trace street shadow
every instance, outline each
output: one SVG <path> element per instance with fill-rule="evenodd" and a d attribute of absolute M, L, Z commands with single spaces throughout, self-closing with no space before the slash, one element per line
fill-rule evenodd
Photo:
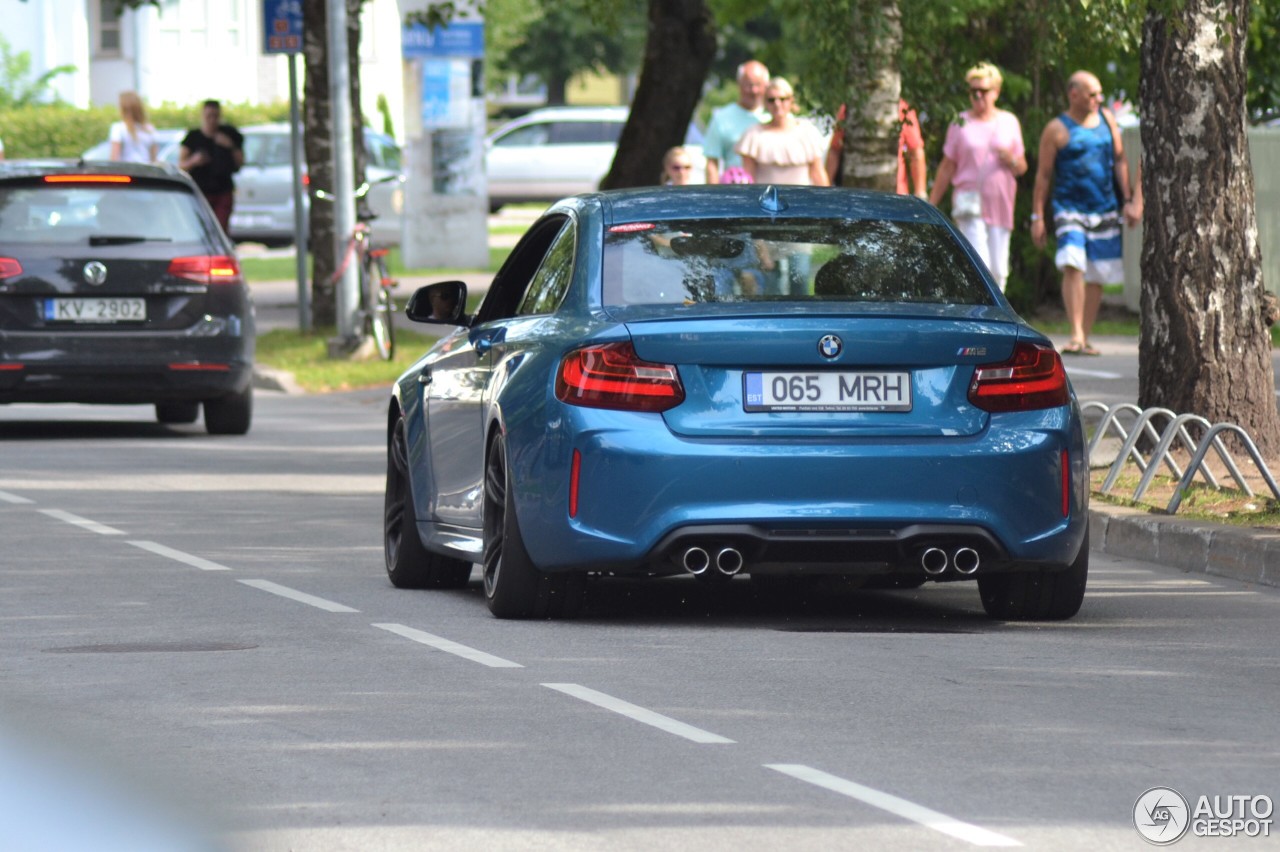
<path fill-rule="evenodd" d="M 198 421 L 192 424 L 172 425 L 141 421 L 84 419 L 80 420 L 63 420 L 9 419 L 0 421 L 0 441 L 63 440 L 153 438 L 183 439 L 207 435 L 202 423 Z"/>
<path fill-rule="evenodd" d="M 763 586 L 744 576 L 717 582 L 705 582 L 691 576 L 656 578 L 589 577 L 585 603 L 578 617 L 566 623 L 624 627 L 647 625 L 707 627 L 713 625 L 804 633 L 976 634 L 1004 630 L 1004 624 L 989 619 L 982 611 L 975 583 L 928 584 L 916 590 L 876 590 L 857 588 L 839 578 L 818 578 L 789 587 Z M 483 607 L 483 588 L 475 579 L 466 590 Z"/>

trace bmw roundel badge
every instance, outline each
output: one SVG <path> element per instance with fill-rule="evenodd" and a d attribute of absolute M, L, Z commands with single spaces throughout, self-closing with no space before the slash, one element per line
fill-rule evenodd
<path fill-rule="evenodd" d="M 821 355 L 829 359 L 833 359 L 837 357 L 841 354 L 843 345 L 841 339 L 837 335 L 829 334 L 822 337 L 818 343 L 818 348 Z"/>

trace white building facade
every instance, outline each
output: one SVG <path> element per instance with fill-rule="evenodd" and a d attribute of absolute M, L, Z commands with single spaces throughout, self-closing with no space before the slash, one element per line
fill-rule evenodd
<path fill-rule="evenodd" d="M 27 51 L 32 57 L 32 78 L 59 66 L 74 66 L 74 72 L 55 77 L 51 86 L 63 100 L 80 107 L 116 104 L 120 91 L 136 90 L 148 106 L 164 103 L 191 104 L 211 97 L 227 103 L 268 103 L 289 101 L 287 57 L 263 54 L 263 24 L 265 7 L 280 0 L 165 0 L 118 12 L 115 0 L 0 0 L 3 34 L 13 52 Z M 361 84 L 363 113 L 375 127 L 382 128 L 376 105 L 379 95 L 386 98 L 399 140 L 403 138 L 403 61 L 401 57 L 401 15 L 397 0 L 367 0 L 362 11 Z M 304 63 L 298 57 L 300 99 Z"/>

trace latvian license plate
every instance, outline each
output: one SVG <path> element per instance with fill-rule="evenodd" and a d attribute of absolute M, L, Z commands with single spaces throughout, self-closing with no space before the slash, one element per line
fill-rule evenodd
<path fill-rule="evenodd" d="M 744 409 L 749 412 L 786 411 L 910 411 L 912 407 L 911 376 L 908 371 L 821 371 L 817 372 L 744 372 Z"/>
<path fill-rule="evenodd" d="M 51 322 L 107 323 L 124 322 L 141 322 L 146 320 L 146 304 L 144 298 L 124 298 L 99 297 L 95 298 L 53 298 L 44 300 L 44 320 Z"/>

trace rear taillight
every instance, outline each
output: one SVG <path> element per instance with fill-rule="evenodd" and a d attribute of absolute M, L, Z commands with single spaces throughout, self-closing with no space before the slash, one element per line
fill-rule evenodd
<path fill-rule="evenodd" d="M 126 175 L 108 174 L 60 174 L 43 176 L 43 182 L 53 184 L 69 183 L 84 184 L 103 183 L 118 184 L 127 184 L 132 182 L 132 177 Z"/>
<path fill-rule="evenodd" d="M 1020 342 L 1016 346 L 1011 358 L 1006 362 L 979 366 L 975 371 L 968 395 L 969 401 L 979 408 L 991 412 L 1036 410 L 1066 405 L 1069 401 L 1067 378 L 1060 356 L 1052 348 L 1027 342 Z"/>
<path fill-rule="evenodd" d="M 0 280 L 18 276 L 22 274 L 23 269 L 19 261 L 15 259 L 6 257 L 0 257 Z"/>
<path fill-rule="evenodd" d="M 241 271 L 235 258 L 228 256 L 193 256 L 175 258 L 170 262 L 168 273 L 173 276 L 205 284 L 241 283 Z"/>
<path fill-rule="evenodd" d="M 556 395 L 562 402 L 588 407 L 651 412 L 662 412 L 679 405 L 685 397 L 676 366 L 649 362 L 639 359 L 630 341 L 590 347 L 571 352 L 562 359 L 556 381 Z"/>

